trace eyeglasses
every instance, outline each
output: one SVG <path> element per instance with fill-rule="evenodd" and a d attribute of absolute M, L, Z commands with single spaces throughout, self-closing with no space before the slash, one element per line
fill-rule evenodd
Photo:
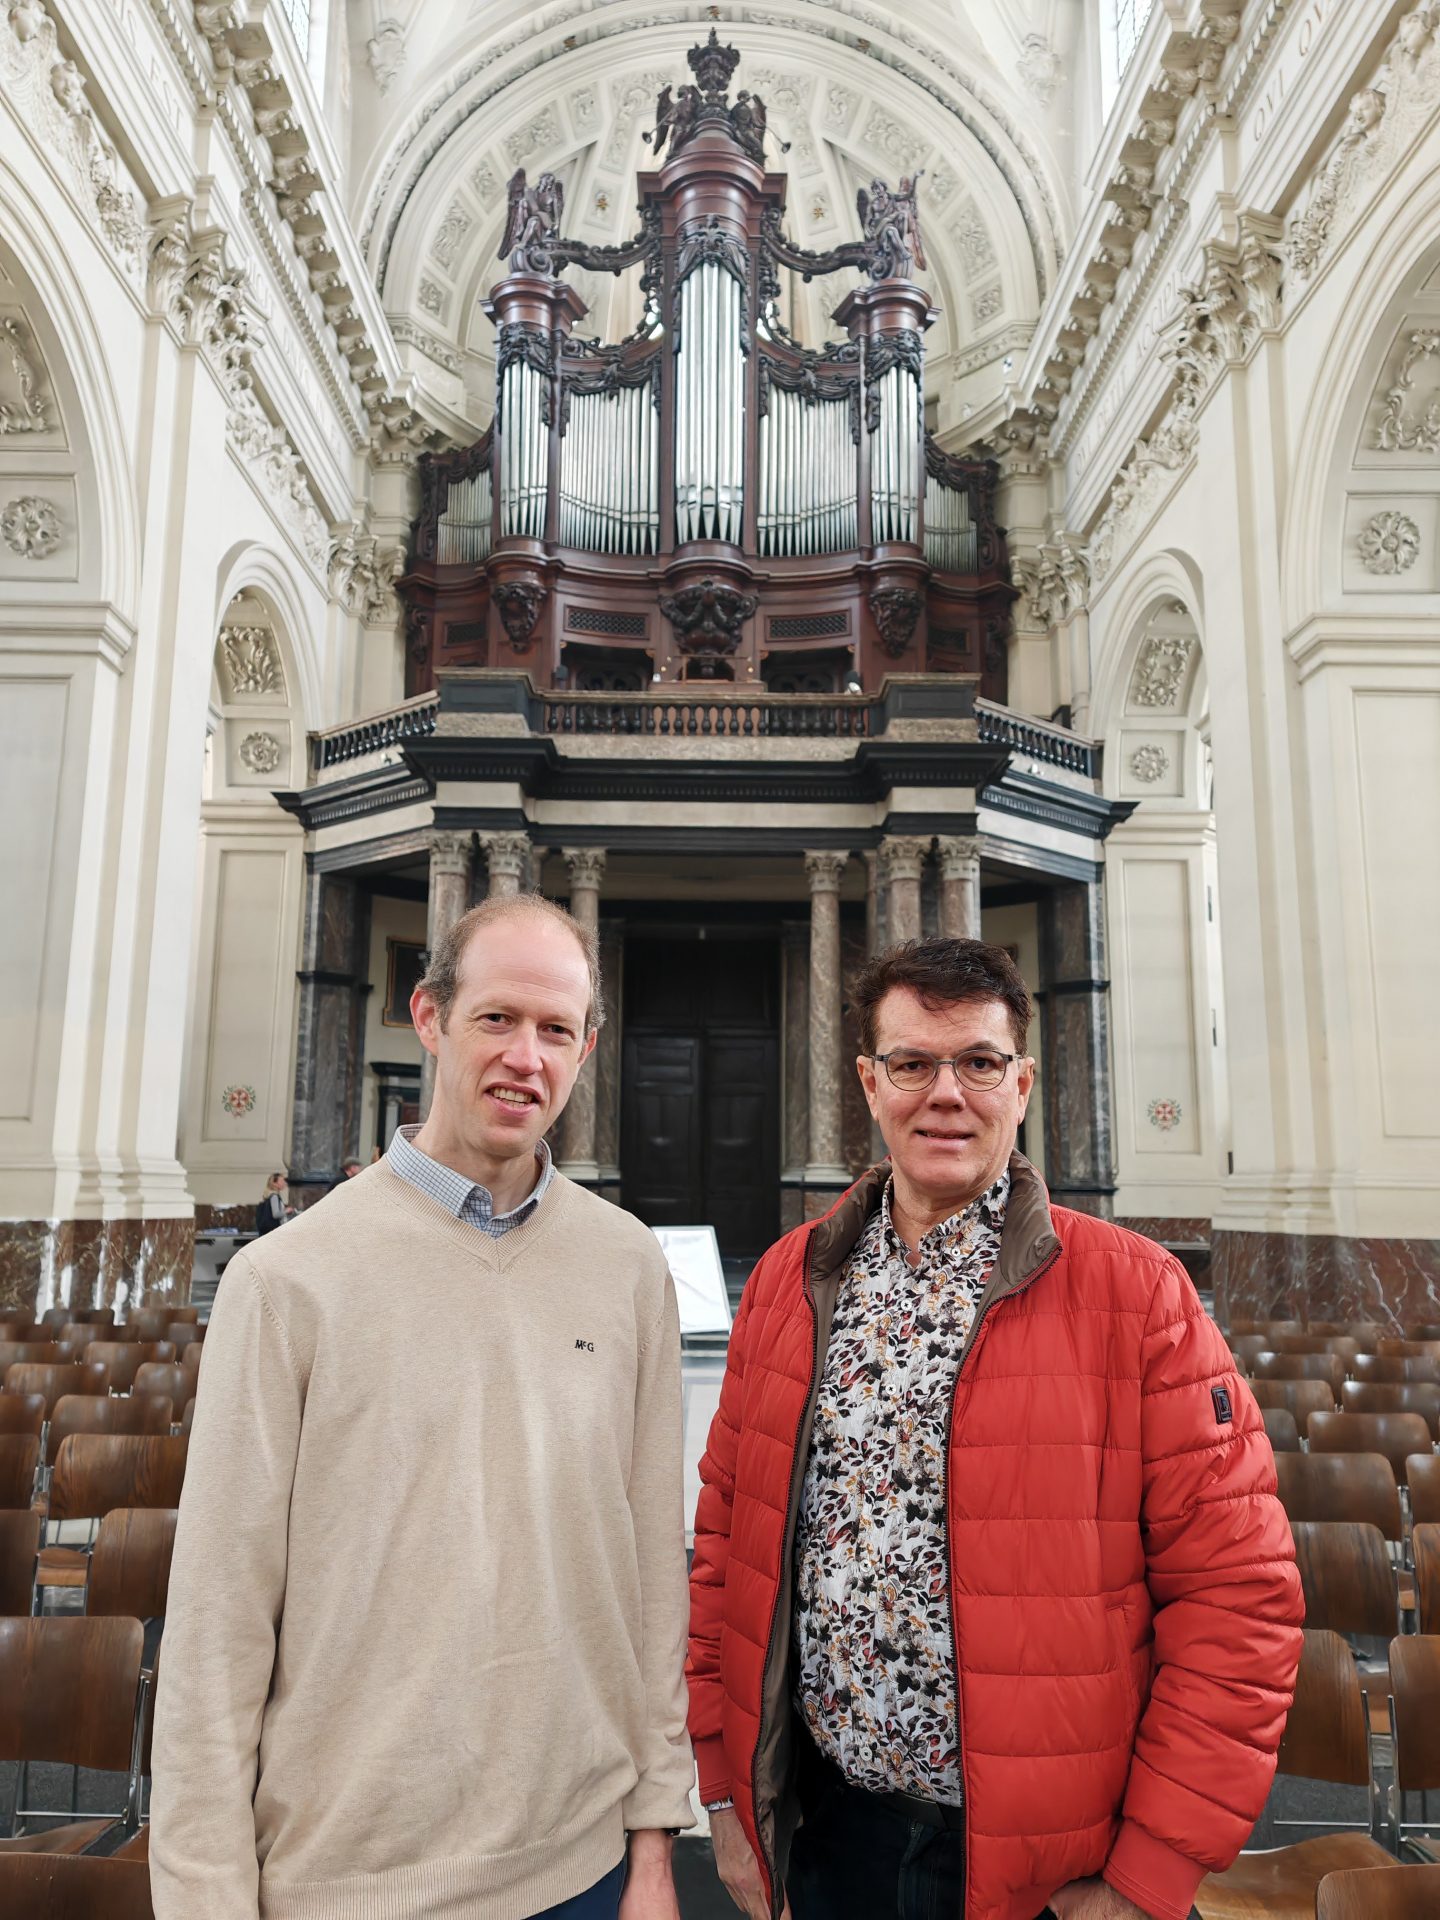
<path fill-rule="evenodd" d="M 892 1084 L 902 1091 L 917 1092 L 927 1089 L 935 1082 L 941 1066 L 950 1065 L 960 1086 L 973 1091 L 993 1090 L 1003 1082 L 1009 1065 L 1022 1056 L 985 1049 L 972 1049 L 961 1055 L 943 1059 L 921 1050 L 908 1049 L 866 1056 L 884 1067 Z"/>

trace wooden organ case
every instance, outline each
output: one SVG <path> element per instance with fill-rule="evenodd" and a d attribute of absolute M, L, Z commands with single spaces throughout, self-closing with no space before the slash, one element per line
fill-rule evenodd
<path fill-rule="evenodd" d="M 910 271 L 924 264 L 912 180 L 893 191 L 879 180 L 857 198 L 863 237 L 820 254 L 795 245 L 783 234 L 786 176 L 765 169 L 765 105 L 751 93 L 729 94 L 739 56 L 712 33 L 687 56 L 695 83 L 661 93 L 651 135 L 660 166 L 639 176 L 640 233 L 624 246 L 599 246 L 563 237 L 559 182 L 514 175 L 502 254 L 509 266 L 484 307 L 497 329 L 497 388 L 493 426 L 469 449 L 421 456 L 421 503 L 401 588 L 406 615 L 406 695 L 426 692 L 446 667 L 523 667 L 542 686 L 641 692 L 653 683 L 706 681 L 714 691 L 870 692 L 887 672 L 971 675 L 985 696 L 1003 703 L 1011 588 L 992 463 L 946 456 L 924 427 L 924 333 L 934 315 Z M 561 274 L 572 263 L 597 271 L 641 268 L 644 316 L 630 337 L 607 345 L 575 335 L 587 308 Z M 851 267 L 866 277 L 833 311 L 846 337 L 819 350 L 802 347 L 781 321 L 781 268 L 812 278 Z"/>

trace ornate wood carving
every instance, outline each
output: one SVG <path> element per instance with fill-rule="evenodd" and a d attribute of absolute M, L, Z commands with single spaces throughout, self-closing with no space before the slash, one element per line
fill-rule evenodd
<path fill-rule="evenodd" d="M 744 622 L 753 616 L 758 606 L 758 596 L 739 591 L 709 576 L 660 600 L 660 609 L 672 626 L 678 650 L 688 658 L 729 656 L 737 650 Z"/>
<path fill-rule="evenodd" d="M 534 640 L 534 632 L 541 608 L 548 596 L 548 589 L 541 583 L 530 580 L 497 581 L 492 587 L 491 595 L 510 643 L 517 653 L 527 652 Z"/>
<path fill-rule="evenodd" d="M 923 605 L 923 596 L 917 588 L 893 586 L 875 590 L 869 597 L 869 606 L 876 625 L 884 652 L 893 659 L 902 656 L 911 643 Z"/>

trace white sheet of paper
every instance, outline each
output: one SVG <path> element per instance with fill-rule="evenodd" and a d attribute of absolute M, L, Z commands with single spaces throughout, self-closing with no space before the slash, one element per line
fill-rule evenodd
<path fill-rule="evenodd" d="M 712 1225 L 651 1228 L 663 1249 L 675 1282 L 682 1334 L 729 1331 L 732 1321 L 716 1234 Z"/>

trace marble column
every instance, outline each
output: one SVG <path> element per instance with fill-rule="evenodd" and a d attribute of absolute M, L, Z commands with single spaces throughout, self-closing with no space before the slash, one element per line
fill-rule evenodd
<path fill-rule="evenodd" d="M 562 1170 L 571 1178 L 593 1186 L 599 1179 L 597 1144 L 597 1091 L 598 1059 L 593 1055 L 581 1069 L 566 1109 L 562 1131 Z M 562 853 L 570 876 L 570 911 L 575 920 L 594 934 L 598 934 L 598 898 L 607 856 L 602 848 L 563 848 Z"/>
<path fill-rule="evenodd" d="M 596 1155 L 599 1171 L 599 1189 L 603 1196 L 620 1203 L 621 1054 L 623 1027 L 623 974 L 624 928 L 621 921 L 607 917 L 599 927 L 602 983 L 607 1016 L 600 1030 L 594 1058 L 596 1095 Z"/>
<path fill-rule="evenodd" d="M 806 852 L 805 862 L 810 894 L 808 1115 L 807 1192 L 819 1190 L 822 1196 L 840 1191 L 849 1181 L 842 1161 L 841 1048 L 841 1011 L 842 993 L 839 906 L 839 885 L 849 854 L 826 850 Z"/>
<path fill-rule="evenodd" d="M 804 922 L 787 922 L 782 925 L 783 1090 L 781 1224 L 784 1231 L 800 1224 L 803 1217 L 803 1190 L 809 1143 L 808 1122 L 809 1100 L 809 928 Z"/>
<path fill-rule="evenodd" d="M 480 839 L 487 856 L 489 877 L 488 898 L 517 896 L 528 883 L 530 875 L 530 842 L 527 834 L 517 831 L 484 835 Z"/>
<path fill-rule="evenodd" d="M 867 957 L 873 957 L 881 948 L 884 923 L 884 906 L 878 872 L 877 855 L 873 849 L 865 852 L 863 858 L 866 871 L 866 908 L 865 937 Z"/>
<path fill-rule="evenodd" d="M 289 1175 L 294 1196 L 298 1201 L 309 1187 L 323 1192 L 338 1175 L 344 1156 L 358 1151 L 365 1003 L 369 990 L 369 899 L 348 874 L 309 874 L 302 923 L 302 965 L 299 970 L 295 1090 Z"/>
<path fill-rule="evenodd" d="M 887 945 L 919 938 L 921 931 L 921 879 L 923 863 L 930 846 L 929 840 L 917 837 L 899 836 L 882 840 L 877 853 L 878 870 L 887 894 Z"/>
<path fill-rule="evenodd" d="M 979 842 L 975 837 L 943 836 L 937 842 L 940 883 L 939 905 L 941 934 L 949 937 L 977 940 L 981 937 Z"/>
<path fill-rule="evenodd" d="M 1113 1141 L 1108 982 L 1106 975 L 1103 881 L 1097 881 L 1058 887 L 1045 896 L 1039 908 L 1041 991 L 1041 1027 L 1046 1071 L 1044 1125 L 1047 1185 L 1058 1204 L 1109 1219 L 1117 1182 Z"/>
<path fill-rule="evenodd" d="M 468 832 L 436 831 L 431 840 L 427 913 L 427 948 L 432 954 L 440 940 L 468 909 L 472 880 L 474 836 Z M 420 1109 L 422 1121 L 428 1114 L 433 1094 L 435 1070 L 435 1057 L 427 1052 L 422 1063 Z"/>

